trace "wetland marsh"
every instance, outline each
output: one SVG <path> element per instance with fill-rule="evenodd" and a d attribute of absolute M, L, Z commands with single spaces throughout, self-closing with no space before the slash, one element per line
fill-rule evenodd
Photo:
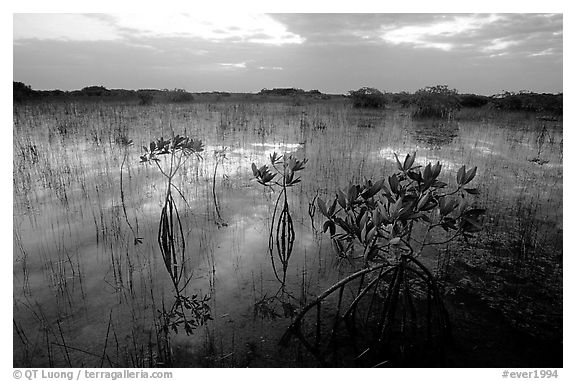
<path fill-rule="evenodd" d="M 343 102 L 320 102 L 298 105 L 287 102 L 208 103 L 139 105 L 96 103 L 46 103 L 15 105 L 13 115 L 13 326 L 15 367 L 149 367 L 164 366 L 187 367 L 296 367 L 322 365 L 299 340 L 291 339 L 284 347 L 278 344 L 298 312 L 333 284 L 362 268 L 362 263 L 339 256 L 328 233 L 321 232 L 325 218 L 316 210 L 317 198 L 332 199 L 336 191 L 369 179 L 376 181 L 396 172 L 397 158 L 416 152 L 415 165 L 442 163 L 441 180 L 453 187 L 459 167 L 476 168 L 474 203 L 485 210 L 482 230 L 466 241 L 459 239 L 423 252 L 422 260 L 438 281 L 451 322 L 452 338 L 441 361 L 427 363 L 411 357 L 390 357 L 389 366 L 562 367 L 562 335 L 563 144 L 562 121 L 539 119 L 533 114 L 489 110 L 469 118 L 415 119 L 407 109 L 358 110 Z M 182 227 L 179 240 L 185 243 L 185 295 L 205 304 L 209 319 L 196 319 L 188 335 L 183 326 L 171 327 L 164 319 L 174 300 L 173 284 L 158 246 L 159 220 L 167 191 L 165 179 L 153 164 L 141 162 L 142 149 L 161 137 L 168 140 L 179 134 L 203 141 L 202 150 L 183 164 L 173 182 L 180 194 L 173 193 Z M 279 190 L 258 185 L 251 166 L 267 164 L 274 153 L 306 161 L 298 182 L 287 192 L 294 240 L 282 287 L 274 273 L 269 246 L 269 234 Z M 336 366 L 373 366 L 347 353 L 329 364 Z"/>

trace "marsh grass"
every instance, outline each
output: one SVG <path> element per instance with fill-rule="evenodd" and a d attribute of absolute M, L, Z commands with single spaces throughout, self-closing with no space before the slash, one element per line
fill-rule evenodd
<path fill-rule="evenodd" d="M 460 302 L 460 295 L 477 295 L 484 308 L 504 310 L 507 321 L 520 329 L 556 339 L 562 308 L 562 208 L 563 142 L 561 121 L 541 121 L 533 114 L 478 108 L 455 112 L 456 136 L 433 147 L 414 139 L 415 124 L 407 110 L 391 110 L 363 113 L 338 103 L 296 105 L 281 103 L 232 103 L 167 105 L 61 104 L 16 105 L 13 114 L 13 176 L 14 366 L 100 366 L 104 357 L 104 366 L 152 366 L 166 364 L 169 353 L 178 365 L 190 366 L 203 359 L 202 351 L 211 351 L 214 365 L 251 364 L 265 366 L 317 365 L 302 346 L 292 346 L 288 356 L 274 355 L 268 358 L 291 319 L 285 316 L 281 302 L 274 305 L 280 317 L 271 322 L 253 318 L 255 303 L 276 293 L 278 282 L 268 264 L 267 234 L 275 198 L 263 202 L 261 188 L 252 181 L 251 162 L 263 163 L 275 148 L 309 159 L 300 184 L 287 198 L 296 238 L 285 280 L 296 299 L 289 302 L 300 308 L 353 270 L 348 260 L 339 260 L 328 239 L 313 233 L 311 220 L 317 229 L 324 223 L 317 213 L 308 214 L 313 197 L 331 198 L 333 190 L 390 172 L 395 166 L 393 152 L 406 153 L 418 149 L 420 164 L 440 159 L 448 175 L 457 173 L 456 163 L 479 166 L 480 200 L 487 208 L 485 229 L 475 240 L 471 251 L 449 246 L 448 251 L 423 253 L 422 261 L 438 276 L 450 310 Z M 188 263 L 195 275 L 186 290 L 199 295 L 210 289 L 213 316 L 230 315 L 202 329 L 203 335 L 173 334 L 170 346 L 164 346 L 158 309 L 173 304 L 172 283 L 156 244 L 158 216 L 164 205 L 166 194 L 161 175 L 155 168 L 131 163 L 139 148 L 158 137 L 179 134 L 199 136 L 212 148 L 227 146 L 226 160 L 218 161 L 210 155 L 201 162 L 186 162 L 175 184 L 188 200 L 176 203 L 182 223 L 181 235 L 189 241 L 186 252 L 197 253 Z M 218 208 L 229 227 L 217 229 L 213 189 L 218 197 Z M 177 348 L 183 343 L 190 343 L 193 361 L 187 362 Z M 330 303 L 322 306 L 323 313 L 337 310 L 338 291 Z M 215 165 L 219 174 L 228 176 L 222 182 L 214 181 Z M 256 293 L 249 292 L 254 270 Z M 134 245 L 135 236 L 142 238 L 142 244 Z M 122 144 L 132 138 L 132 147 Z"/>

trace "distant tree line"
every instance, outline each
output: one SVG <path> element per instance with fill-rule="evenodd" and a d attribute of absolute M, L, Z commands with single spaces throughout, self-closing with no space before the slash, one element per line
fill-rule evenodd
<path fill-rule="evenodd" d="M 470 94 L 459 94 L 456 89 L 451 89 L 445 85 L 437 85 L 423 88 L 413 93 L 406 92 L 392 93 L 384 93 L 378 89 L 366 87 L 349 91 L 348 95 L 354 108 L 369 108 L 376 109 L 383 108 L 389 104 L 395 104 L 407 108 L 412 108 L 414 117 L 431 117 L 448 118 L 452 116 L 454 112 L 462 108 L 473 108 L 486 107 L 508 111 L 517 111 L 547 113 L 559 115 L 563 113 L 563 93 L 555 94 L 527 92 L 505 92 L 489 96 Z"/>
<path fill-rule="evenodd" d="M 461 94 L 445 85 L 424 87 L 413 93 L 405 92 L 391 93 L 368 87 L 350 91 L 344 97 L 349 98 L 354 108 L 362 108 L 381 109 L 392 103 L 405 108 L 411 108 L 414 116 L 449 118 L 456 111 L 462 108 L 474 108 L 485 107 L 508 111 L 517 111 L 547 113 L 559 115 L 563 113 L 563 94 L 536 93 L 524 91 L 518 92 L 504 92 L 490 96 L 471 94 Z M 13 81 L 13 103 L 21 103 L 39 101 L 114 101 L 135 102 L 141 105 L 149 105 L 155 103 L 189 103 L 197 99 L 207 101 L 219 101 L 228 99 L 236 101 L 261 101 L 267 98 L 271 100 L 286 97 L 299 101 L 304 99 L 319 100 L 337 99 L 342 96 L 325 94 L 317 90 L 305 90 L 297 88 L 284 88 L 262 89 L 257 93 L 238 94 L 218 91 L 193 94 L 182 89 L 142 89 L 138 90 L 108 89 L 103 86 L 89 86 L 79 90 L 68 91 L 56 90 L 36 91 L 24 83 Z"/>
<path fill-rule="evenodd" d="M 13 99 L 14 103 L 22 103 L 30 100 L 37 99 L 39 96 L 38 92 L 31 89 L 31 87 L 20 82 L 13 82 Z"/>
<path fill-rule="evenodd" d="M 324 95 L 318 90 L 312 90 L 306 91 L 302 89 L 296 88 L 277 88 L 269 89 L 263 88 L 257 95 L 274 96 L 290 96 L 307 95 L 320 96 Z"/>
<path fill-rule="evenodd" d="M 543 112 L 547 112 L 555 114 L 562 114 L 563 110 L 563 94 L 536 93 L 532 92 L 522 91 L 517 93 L 511 92 L 505 92 L 492 96 L 492 100 L 496 108 L 507 110 L 518 111 Z"/>
<path fill-rule="evenodd" d="M 171 90 L 167 89 L 160 90 L 154 89 L 128 90 L 122 89 L 108 89 L 103 86 L 91 86 L 85 87 L 80 90 L 67 91 L 57 90 L 32 90 L 31 87 L 21 82 L 13 81 L 13 99 L 14 103 L 22 103 L 30 101 L 80 101 L 84 100 L 91 101 L 97 100 L 108 101 L 137 101 L 142 105 L 149 105 L 155 103 L 185 103 L 194 101 L 193 94 L 182 89 L 175 89 Z"/>

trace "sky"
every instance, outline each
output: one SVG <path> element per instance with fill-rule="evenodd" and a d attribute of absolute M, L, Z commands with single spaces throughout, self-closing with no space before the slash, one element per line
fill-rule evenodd
<path fill-rule="evenodd" d="M 455 88 L 461 93 L 494 94 L 506 91 L 563 92 L 563 14 L 506 13 L 502 14 L 482 14 L 299 13 L 286 14 L 202 12 L 192 14 L 162 13 L 126 14 L 17 13 L 13 15 L 13 80 L 23 82 L 35 89 L 73 90 L 92 85 L 131 89 L 149 88 L 164 89 L 183 88 L 192 92 L 213 91 L 256 92 L 263 88 L 293 87 L 330 93 L 343 93 L 366 86 L 392 92 L 409 91 L 440 84 Z"/>

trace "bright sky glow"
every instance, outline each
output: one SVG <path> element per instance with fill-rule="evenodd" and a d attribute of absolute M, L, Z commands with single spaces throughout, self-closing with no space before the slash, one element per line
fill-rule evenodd
<path fill-rule="evenodd" d="M 14 14 L 14 41 L 28 39 L 51 40 L 86 41 L 115 40 L 120 38 L 117 28 L 111 25 L 106 24 L 97 19 L 92 18 L 86 15 L 68 14 Z"/>
<path fill-rule="evenodd" d="M 19 14 L 15 15 L 14 40 L 33 38 L 38 39 L 55 39 L 85 41 L 108 40 L 118 39 L 122 37 L 135 36 L 154 38 L 170 37 L 197 38 L 212 41 L 232 40 L 232 41 L 279 45 L 288 44 L 300 44 L 305 41 L 302 37 L 288 31 L 286 27 L 269 16 L 264 14 L 225 14 L 195 13 L 194 15 L 186 14 L 114 14 L 105 16 L 96 14 Z"/>
<path fill-rule="evenodd" d="M 444 39 L 478 30 L 492 23 L 501 19 L 501 16 L 495 15 L 473 15 L 471 16 L 458 16 L 451 20 L 434 22 L 426 25 L 411 25 L 385 30 L 381 37 L 385 41 L 394 44 L 410 44 L 416 47 L 441 49 L 442 50 L 451 50 L 456 45 L 451 42 L 442 42 L 437 40 Z"/>
<path fill-rule="evenodd" d="M 230 69 L 245 69 L 246 67 L 246 62 L 241 62 L 239 63 L 220 63 L 220 66 Z"/>
<path fill-rule="evenodd" d="M 507 40 L 499 38 L 491 41 L 491 44 L 483 49 L 483 51 L 487 52 L 500 51 L 504 50 L 514 45 L 516 45 L 520 43 L 517 41 Z"/>

